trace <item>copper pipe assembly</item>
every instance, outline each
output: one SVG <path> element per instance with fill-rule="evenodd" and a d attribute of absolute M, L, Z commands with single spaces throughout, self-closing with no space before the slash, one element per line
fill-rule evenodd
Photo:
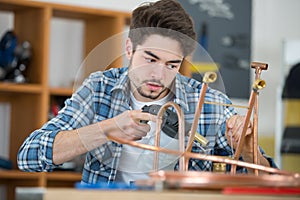
<path fill-rule="evenodd" d="M 288 184 L 296 185 L 296 187 L 300 187 L 300 174 L 286 171 L 261 165 L 258 164 L 257 157 L 258 146 L 257 139 L 258 109 L 258 97 L 259 91 L 265 87 L 266 83 L 265 81 L 259 78 L 262 70 L 267 70 L 268 64 L 253 62 L 251 67 L 256 69 L 256 77 L 252 87 L 252 91 L 249 100 L 248 106 L 243 107 L 248 109 L 248 110 L 244 120 L 244 124 L 237 148 L 233 158 L 221 156 L 208 155 L 204 153 L 193 153 L 191 150 L 195 137 L 199 119 L 203 104 L 208 103 L 204 101 L 208 83 L 214 82 L 216 78 L 216 73 L 208 73 L 204 76 L 202 88 L 195 113 L 193 123 L 190 131 L 189 138 L 186 148 L 185 147 L 184 114 L 178 105 L 170 101 L 161 107 L 157 115 L 158 119 L 156 126 L 156 130 L 155 145 L 153 146 L 126 140 L 109 136 L 109 139 L 119 143 L 131 145 L 131 146 L 148 150 L 154 151 L 154 166 L 153 164 L 154 173 L 153 178 L 162 172 L 158 170 L 158 153 L 165 153 L 179 156 L 179 172 L 164 172 L 170 176 L 162 178 L 162 180 L 170 179 L 183 176 L 189 180 L 193 179 L 195 181 L 199 180 L 203 186 L 203 180 L 199 178 L 203 177 L 203 172 L 188 172 L 188 164 L 190 158 L 231 165 L 231 173 L 226 175 L 226 180 L 230 182 L 231 180 L 240 178 L 246 181 L 251 179 L 259 180 L 258 171 L 269 173 L 274 175 L 264 175 L 263 176 L 271 180 L 282 180 L 283 176 L 289 177 L 289 180 Z M 171 106 L 175 109 L 178 116 L 179 128 L 178 127 L 179 143 L 179 151 L 162 148 L 160 146 L 160 136 L 162 121 L 162 117 L 165 111 Z M 254 114 L 253 125 L 254 127 L 252 136 L 253 138 L 253 155 L 254 159 L 252 163 L 241 161 L 239 159 L 245 139 L 248 126 L 252 113 Z M 250 174 L 245 176 L 249 178 L 241 177 L 236 173 L 236 167 L 238 166 L 254 170 L 255 174 L 254 176 Z M 212 177 L 220 182 L 225 180 L 223 175 L 217 176 Z M 183 183 L 181 179 L 176 179 L 176 184 Z M 195 182 L 188 181 L 188 184 L 195 184 Z M 278 174 L 281 177 L 273 177 Z M 218 104 L 213 102 L 209 102 L 211 104 Z M 238 185 L 238 181 L 233 183 Z M 270 180 L 268 184 L 272 184 Z"/>

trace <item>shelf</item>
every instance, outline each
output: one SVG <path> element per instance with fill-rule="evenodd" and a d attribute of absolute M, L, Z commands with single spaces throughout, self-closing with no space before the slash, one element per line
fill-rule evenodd
<path fill-rule="evenodd" d="M 17 181 L 25 179 L 26 180 L 36 180 L 45 179 L 46 181 L 51 180 L 51 181 L 55 180 L 60 181 L 70 181 L 74 182 L 82 180 L 81 179 L 81 173 L 75 172 L 64 172 L 66 171 L 58 172 L 59 171 L 53 172 L 24 172 L 17 170 L 0 170 L 0 184 L 9 180 L 13 180 L 17 182 Z M 41 187 L 46 187 L 46 185 L 38 185 Z"/>
<path fill-rule="evenodd" d="M 38 84 L 26 84 L 8 83 L 3 82 L 1 83 L 0 84 L 0 92 L 18 93 L 26 93 L 39 94 L 42 90 L 42 86 Z"/>
<path fill-rule="evenodd" d="M 0 184 L 6 186 L 8 199 L 14 199 L 15 188 L 19 186 L 34 187 L 74 187 L 74 183 L 81 180 L 81 174 L 72 172 L 40 172 L 33 173 L 17 171 L 17 163 L 16 158 L 20 147 L 29 134 L 35 130 L 42 127 L 48 120 L 49 109 L 53 100 L 60 100 L 72 95 L 74 88 L 53 87 L 49 84 L 50 76 L 50 58 L 51 35 L 55 30 L 51 24 L 54 18 L 71 19 L 79 20 L 84 23 L 82 41 L 83 41 L 82 50 L 83 56 L 87 56 L 97 45 L 111 37 L 124 31 L 130 20 L 130 13 L 100 9 L 50 3 L 46 3 L 41 1 L 9 0 L 0 0 L 0 11 L 13 16 L 13 30 L 17 36 L 19 41 L 26 41 L 30 42 L 32 48 L 33 56 L 29 65 L 24 74 L 30 83 L 22 84 L 0 82 L 0 102 L 9 103 L 10 107 L 9 148 L 9 158 L 13 163 L 13 170 L 0 170 Z M 113 55 L 121 55 L 122 47 L 122 43 L 114 43 L 117 45 L 111 45 L 110 49 L 106 49 L 107 57 L 113 57 Z M 118 57 L 108 68 L 122 66 L 122 58 Z M 100 70 L 97 64 L 88 67 L 91 71 Z M 62 66 L 59 73 L 63 74 L 68 73 L 68 70 Z M 88 75 L 89 71 L 84 71 L 83 76 Z"/>
<path fill-rule="evenodd" d="M 81 173 L 73 172 L 49 172 L 51 173 L 46 173 L 47 180 L 51 180 L 64 181 L 81 181 L 82 174 Z"/>
<path fill-rule="evenodd" d="M 50 95 L 61 96 L 71 96 L 73 92 L 73 89 L 71 88 L 51 88 L 49 89 Z"/>
<path fill-rule="evenodd" d="M 19 183 L 24 180 L 28 181 L 28 183 L 33 181 L 37 181 L 39 184 L 36 186 L 42 187 L 46 187 L 48 182 L 51 181 L 56 181 L 71 182 L 72 184 L 81 180 L 81 173 L 75 172 L 24 172 L 17 170 L 0 170 L 0 184 L 6 184 L 7 182 L 14 183 L 12 182 Z M 23 184 L 26 185 L 26 183 Z"/>
<path fill-rule="evenodd" d="M 39 4 L 31 1 L 24 1 L 8 0 L 1 0 L 0 5 L 0 10 L 9 11 L 16 11 L 23 10 L 30 7 L 36 8 L 34 7 L 43 7 Z"/>
<path fill-rule="evenodd" d="M 3 185 L 10 188 L 7 199 L 15 199 L 15 191 L 16 187 L 21 187 L 19 186 L 28 187 L 44 187 L 42 188 L 49 187 L 74 187 L 75 183 L 80 181 L 81 179 L 81 174 L 76 172 L 22 172 L 18 170 L 0 170 L 0 185 Z"/>
<path fill-rule="evenodd" d="M 40 175 L 38 174 L 40 173 L 36 173 L 30 172 L 31 173 L 26 172 L 22 172 L 17 170 L 0 170 L 0 179 L 1 181 L 5 180 L 8 181 L 6 180 L 23 179 L 38 179 Z"/>
<path fill-rule="evenodd" d="M 117 16 L 130 18 L 130 14 L 126 12 L 116 11 L 101 9 L 86 7 L 82 7 L 66 5 L 58 4 L 49 4 L 53 9 L 53 16 L 58 17 L 68 18 L 77 19 L 89 19 L 102 16 L 103 17 L 115 17 Z"/>
<path fill-rule="evenodd" d="M 43 8 L 47 7 L 53 9 L 53 12 L 54 16 L 59 17 L 67 18 L 82 19 L 93 18 L 96 16 L 109 16 L 113 17 L 118 16 L 130 18 L 130 13 L 126 12 L 119 11 L 115 11 L 104 9 L 100 9 L 96 8 L 86 7 L 67 5 L 56 3 L 48 3 L 35 1 L 5 0 L 1 0 L 0 3 L 0 10 L 10 11 L 14 11 L 23 10 L 23 9 L 28 7 L 35 8 Z"/>

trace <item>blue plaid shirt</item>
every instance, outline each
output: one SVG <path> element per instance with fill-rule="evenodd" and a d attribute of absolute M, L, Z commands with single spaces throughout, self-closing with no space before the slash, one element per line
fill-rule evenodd
<path fill-rule="evenodd" d="M 58 166 L 53 163 L 52 156 L 54 139 L 57 133 L 61 131 L 76 129 L 94 123 L 111 118 L 127 110 L 131 109 L 130 104 L 129 89 L 128 68 L 115 68 L 102 72 L 96 72 L 91 74 L 71 97 L 66 100 L 64 108 L 60 111 L 58 115 L 45 124 L 41 129 L 36 130 L 30 134 L 21 147 L 18 154 L 18 165 L 21 170 L 28 171 L 51 171 Z M 204 104 L 199 120 L 199 125 L 197 131 L 204 136 L 210 141 L 207 149 L 210 149 L 210 154 L 225 156 L 232 156 L 232 149 L 228 144 L 225 137 L 226 119 L 235 114 L 234 108 L 218 105 Z M 123 145 L 110 141 L 87 153 L 82 175 L 82 182 L 87 183 L 96 183 L 100 181 L 111 182 L 115 180 L 122 148 Z M 177 74 L 174 87 L 174 102 L 180 106 L 184 113 L 186 121 L 192 123 L 199 96 L 201 89 L 201 83 L 193 79 Z M 206 101 L 230 104 L 230 100 L 221 92 L 208 88 L 206 93 L 205 100 Z M 207 171 L 211 170 L 211 162 L 202 160 L 190 159 L 189 170 L 196 170 Z M 192 151 L 196 153 L 203 153 L 203 151 L 199 146 L 200 144 L 195 141 Z M 272 159 L 266 156 L 272 166 L 277 167 Z M 238 168 L 239 171 L 247 171 L 242 168 Z M 178 170 L 178 163 L 174 168 Z"/>

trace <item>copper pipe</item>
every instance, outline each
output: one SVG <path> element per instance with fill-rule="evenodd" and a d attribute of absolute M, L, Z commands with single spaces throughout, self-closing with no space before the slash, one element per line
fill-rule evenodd
<path fill-rule="evenodd" d="M 188 144 L 186 150 L 187 152 L 191 152 L 192 146 L 194 141 L 200 115 L 204 102 L 206 92 L 208 85 L 208 83 L 210 83 L 214 82 L 217 78 L 217 76 L 215 72 L 207 72 L 204 74 L 203 81 L 201 91 L 200 93 L 198 102 L 194 116 L 194 119 L 191 127 L 189 139 Z M 185 169 L 187 172 L 188 168 L 189 159 L 186 159 L 185 164 Z"/>
<path fill-rule="evenodd" d="M 259 107 L 258 98 L 259 93 L 258 92 L 255 98 L 255 102 L 253 114 L 253 133 L 252 137 L 253 139 L 252 143 L 253 147 L 253 162 L 254 164 L 258 164 L 258 111 Z M 258 170 L 255 169 L 254 172 L 254 173 L 257 177 L 259 175 Z M 258 77 L 256 77 L 256 80 L 258 80 Z"/>
<path fill-rule="evenodd" d="M 257 93 L 257 95 L 255 98 L 255 102 L 253 114 L 253 136 L 252 134 L 253 142 L 253 162 L 254 164 L 258 164 L 258 116 L 259 104 L 258 99 L 259 93 Z M 255 70 L 255 80 L 260 80 L 261 71 L 263 70 L 267 70 L 268 68 L 268 64 L 264 63 L 254 62 L 251 63 L 251 68 L 254 68 Z M 258 176 L 258 170 L 254 170 L 254 174 Z"/>
<path fill-rule="evenodd" d="M 255 98 L 255 101 L 253 115 L 253 133 L 252 138 L 253 138 L 252 142 L 253 152 L 253 162 L 254 164 L 258 164 L 258 108 L 258 97 L 259 93 L 258 92 Z M 259 173 L 255 168 L 254 173 L 257 177 Z M 256 73 L 256 78 L 254 79 L 258 80 L 259 76 L 258 77 Z"/>
<path fill-rule="evenodd" d="M 136 181 L 136 184 L 141 185 L 153 185 L 157 184 L 161 186 L 163 181 L 163 188 L 172 189 L 193 189 L 191 190 L 207 189 L 211 190 L 212 189 L 215 191 L 230 187 L 254 187 L 256 188 L 261 187 L 278 188 L 276 189 L 287 187 L 296 189 L 300 187 L 300 177 L 294 176 L 288 176 L 269 174 L 263 174 L 259 176 L 254 176 L 251 174 L 238 174 L 233 176 L 230 174 L 193 171 L 184 172 L 168 171 L 161 171 L 157 172 L 149 173 L 150 179 L 144 180 L 140 180 Z"/>
<path fill-rule="evenodd" d="M 180 152 L 184 153 L 185 149 L 185 134 L 184 119 L 184 115 L 182 111 L 179 106 L 175 103 L 170 101 L 163 105 L 159 110 L 157 116 L 159 120 L 158 121 L 156 124 L 156 128 L 155 147 L 159 147 L 160 143 L 160 137 L 162 120 L 164 112 L 170 107 L 172 106 L 175 110 L 177 114 L 178 118 L 179 126 L 178 125 L 179 152 Z M 154 167 L 153 165 L 154 171 L 158 171 L 158 151 L 155 151 L 154 156 Z M 185 157 L 181 156 L 179 160 L 179 171 L 184 171 L 184 169 Z"/>
<path fill-rule="evenodd" d="M 261 74 L 262 69 L 263 70 L 267 70 L 268 68 L 268 64 L 266 63 L 255 62 L 251 62 L 251 68 L 254 68 L 255 69 L 255 73 L 257 74 Z"/>
<path fill-rule="evenodd" d="M 131 145 L 131 146 L 148 150 L 160 152 L 175 155 L 182 156 L 190 159 L 191 158 L 208 161 L 224 163 L 232 165 L 235 165 L 251 169 L 258 169 L 258 170 L 274 174 L 298 177 L 300 176 L 298 173 L 293 173 L 286 171 L 264 166 L 246 162 L 238 160 L 233 160 L 232 158 L 226 157 L 216 156 L 203 154 L 199 153 L 185 152 L 183 153 L 179 151 L 162 148 L 157 146 L 153 146 L 123 139 L 111 136 L 108 136 L 108 140 L 109 139 L 118 143 Z"/>
<path fill-rule="evenodd" d="M 253 84 L 252 89 L 253 87 L 249 101 L 249 108 L 247 112 L 246 116 L 244 120 L 244 126 L 243 124 L 242 134 L 241 134 L 239 139 L 238 144 L 234 157 L 235 160 L 238 160 L 242 150 L 244 144 L 245 136 L 246 138 L 246 133 L 252 112 L 255 105 L 256 100 L 258 92 L 258 90 L 263 89 L 265 86 L 265 81 L 263 80 L 256 80 Z M 231 168 L 231 173 L 234 174 L 236 173 L 236 165 L 232 165 Z M 255 147 L 258 148 L 258 146 Z M 256 164 L 258 163 L 253 163 Z"/>
<path fill-rule="evenodd" d="M 248 109 L 248 106 L 238 105 L 232 104 L 228 104 L 217 102 L 212 102 L 204 101 L 204 104 L 221 105 L 222 106 L 235 107 L 239 108 Z"/>

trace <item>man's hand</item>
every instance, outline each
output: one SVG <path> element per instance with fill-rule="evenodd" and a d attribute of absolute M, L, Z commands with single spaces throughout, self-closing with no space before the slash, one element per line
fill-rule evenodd
<path fill-rule="evenodd" d="M 234 149 L 237 149 L 238 143 L 240 138 L 242 134 L 243 128 L 244 126 L 245 116 L 233 115 L 235 116 L 233 116 L 227 120 L 226 127 L 226 136 L 228 144 Z M 250 121 L 248 125 L 247 124 L 247 129 L 245 137 L 244 144 L 242 148 L 242 154 L 249 153 L 253 152 L 253 141 L 251 136 L 253 131 L 252 124 Z"/>
<path fill-rule="evenodd" d="M 110 120 L 111 126 L 110 130 L 105 134 L 109 137 L 110 136 L 114 137 L 133 141 L 142 139 L 142 137 L 146 136 L 149 131 L 150 131 L 150 127 L 149 125 L 145 123 L 141 123 L 141 121 L 151 121 L 156 122 L 157 116 L 137 110 L 133 110 L 129 111 L 129 110 L 111 119 Z"/>
<path fill-rule="evenodd" d="M 227 140 L 229 145 L 234 149 L 236 149 L 238 144 L 239 138 L 241 137 L 242 131 L 244 126 L 245 116 L 233 115 L 235 116 L 233 116 L 227 120 L 226 135 Z M 252 138 L 253 130 L 253 126 L 251 121 L 247 126 L 244 143 L 242 147 L 241 156 L 242 156 L 244 161 L 248 162 L 253 163 L 253 136 Z M 260 151 L 258 151 L 258 164 L 265 166 L 270 166 L 270 164 Z M 250 173 L 253 173 L 253 170 L 248 169 Z"/>

